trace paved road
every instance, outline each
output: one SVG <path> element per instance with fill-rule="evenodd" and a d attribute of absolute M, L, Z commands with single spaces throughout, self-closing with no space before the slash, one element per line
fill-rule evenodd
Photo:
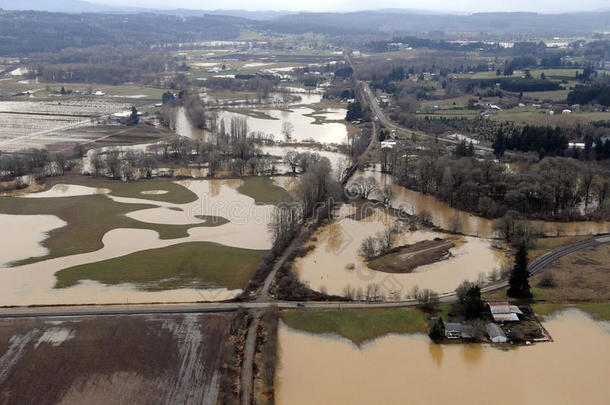
<path fill-rule="evenodd" d="M 452 139 L 441 137 L 436 137 L 432 135 L 424 133 L 424 132 L 403 127 L 400 126 L 391 121 L 385 114 L 382 108 L 381 108 L 368 83 L 362 81 L 358 81 L 358 85 L 362 92 L 366 98 L 369 105 L 380 122 L 388 129 L 414 133 L 420 136 L 438 139 L 438 141 L 446 143 L 457 144 L 457 141 Z M 492 148 L 479 145 L 474 145 L 475 149 L 478 150 L 488 152 L 493 152 Z"/>
<path fill-rule="evenodd" d="M 393 308 L 414 306 L 418 304 L 415 300 L 377 303 L 363 302 L 309 302 L 275 301 L 261 301 L 238 303 L 204 303 L 166 304 L 119 305 L 46 307 L 21 307 L 0 309 L 0 318 L 37 317 L 103 316 L 118 315 L 154 315 L 196 313 L 210 313 L 231 312 L 241 308 L 251 310 L 264 309 L 274 306 L 284 310 L 289 309 L 311 310 L 338 309 Z M 538 273 L 546 268 L 552 263 L 571 253 L 584 249 L 610 243 L 610 236 L 601 236 L 572 244 L 556 250 L 535 260 L 529 265 L 529 269 L 532 274 Z M 489 292 L 506 287 L 507 282 L 500 282 L 493 285 L 483 288 L 482 292 Z M 455 298 L 453 292 L 440 297 L 441 302 L 452 302 Z"/>

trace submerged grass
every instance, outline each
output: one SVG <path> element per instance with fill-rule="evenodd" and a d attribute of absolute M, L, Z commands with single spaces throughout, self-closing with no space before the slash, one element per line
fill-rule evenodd
<path fill-rule="evenodd" d="M 267 251 L 235 248 L 207 242 L 190 242 L 162 248 L 147 250 L 112 259 L 67 268 L 56 273 L 56 288 L 64 288 L 73 286 L 84 280 L 92 280 L 108 285 L 131 283 L 143 290 L 154 291 L 184 288 L 198 288 L 225 287 L 229 289 L 239 289 L 243 288 Z"/>
<path fill-rule="evenodd" d="M 49 232 L 48 237 L 41 244 L 50 251 L 44 256 L 26 259 L 12 264 L 19 265 L 65 256 L 95 251 L 103 247 L 102 238 L 108 231 L 119 228 L 146 229 L 158 232 L 161 239 L 174 239 L 188 236 L 188 229 L 198 227 L 219 226 L 229 221 L 221 217 L 206 217 L 206 222 L 192 225 L 173 225 L 146 223 L 129 218 L 125 214 L 133 211 L 156 207 L 148 204 L 127 204 L 114 202 L 105 195 L 89 195 L 85 196 L 54 198 L 38 198 L 34 199 L 11 197 L 0 197 L 0 213 L 18 215 L 54 215 L 65 221 L 67 225 Z"/>
<path fill-rule="evenodd" d="M 240 193 L 248 196 L 254 199 L 256 204 L 276 204 L 289 198 L 288 192 L 283 188 L 275 185 L 271 179 L 267 177 L 251 177 L 244 179 L 243 184 L 236 190 Z"/>
<path fill-rule="evenodd" d="M 291 328 L 317 334 L 333 333 L 350 340 L 355 344 L 359 346 L 368 341 L 393 333 L 428 333 L 428 327 L 425 314 L 420 310 L 412 308 L 402 308 L 400 309 L 368 309 L 316 311 L 282 311 L 281 316 L 283 322 Z"/>

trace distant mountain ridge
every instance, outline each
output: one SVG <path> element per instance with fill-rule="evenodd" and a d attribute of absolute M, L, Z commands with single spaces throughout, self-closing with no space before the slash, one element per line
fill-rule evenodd
<path fill-rule="evenodd" d="M 189 16 L 218 15 L 223 15 L 263 21 L 291 14 L 296 12 L 268 10 L 254 11 L 240 9 L 230 9 L 226 10 L 222 9 L 210 10 L 184 9 L 180 8 L 167 10 L 150 8 L 106 5 L 83 0 L 0 0 L 0 9 L 9 10 L 26 10 L 71 13 L 136 13 L 147 12 L 187 17 Z"/>
<path fill-rule="evenodd" d="M 72 13 L 83 13 L 87 12 L 98 13 L 125 11 L 133 11 L 138 10 L 135 8 L 111 6 L 80 0 L 54 0 L 50 1 L 46 0 L 0 0 L 0 8 L 7 10 L 27 10 Z"/>

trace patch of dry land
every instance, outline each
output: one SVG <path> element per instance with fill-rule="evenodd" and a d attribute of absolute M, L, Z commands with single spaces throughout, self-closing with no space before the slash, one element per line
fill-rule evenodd
<path fill-rule="evenodd" d="M 374 270 L 390 273 L 410 273 L 417 267 L 433 263 L 450 257 L 449 250 L 456 246 L 452 240 L 436 238 L 438 239 L 421 241 L 414 244 L 409 244 L 393 249 L 388 253 L 373 259 L 368 262 L 368 267 Z"/>
<path fill-rule="evenodd" d="M 610 243 L 600 246 L 588 248 L 571 254 L 553 263 L 544 271 L 532 277 L 530 281 L 536 297 L 551 302 L 598 301 L 610 301 Z M 551 273 L 555 286 L 543 287 L 540 283 L 545 277 L 549 277 L 547 273 Z"/>
<path fill-rule="evenodd" d="M 0 404 L 107 404 L 111 403 L 134 404 L 168 403 L 179 404 L 215 404 L 218 392 L 219 368 L 230 321 L 228 315 L 178 315 L 174 316 L 135 316 L 84 318 L 71 318 L 67 320 L 29 319 L 0 320 Z"/>
<path fill-rule="evenodd" d="M 529 281 L 534 299 L 539 302 L 560 303 L 607 302 L 610 298 L 610 244 L 606 244 L 588 248 L 570 254 L 552 263 L 543 271 L 531 277 Z M 530 261 L 560 247 L 576 242 L 582 238 L 564 238 L 548 238 L 539 240 L 535 249 L 531 251 L 529 257 Z M 506 299 L 506 289 L 484 294 L 486 299 Z"/>

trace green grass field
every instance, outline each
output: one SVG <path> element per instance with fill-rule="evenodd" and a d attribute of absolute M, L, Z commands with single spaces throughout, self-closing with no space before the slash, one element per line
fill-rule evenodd
<path fill-rule="evenodd" d="M 261 260 L 266 251 L 234 248 L 206 242 L 192 242 L 156 249 L 146 250 L 107 260 L 64 269 L 56 273 L 56 288 L 64 288 L 76 285 L 83 280 L 92 280 L 108 285 L 114 285 L 128 283 L 136 285 L 141 290 L 154 291 L 184 288 L 200 288 L 223 287 L 230 289 L 240 289 L 244 287 Z"/>
<path fill-rule="evenodd" d="M 557 102 L 564 101 L 566 100 L 569 92 L 569 90 L 557 90 L 553 91 L 528 92 L 523 92 L 524 99 L 528 98 L 541 101 L 549 100 Z"/>
<path fill-rule="evenodd" d="M 273 184 L 273 181 L 266 177 L 250 177 L 245 179 L 244 180 L 243 185 L 238 188 L 237 191 L 254 199 L 257 204 L 276 204 L 289 198 L 288 192 L 283 188 Z"/>
<path fill-rule="evenodd" d="M 283 311 L 281 317 L 284 323 L 292 328 L 315 334 L 324 334 L 333 333 L 350 340 L 355 344 L 359 346 L 365 342 L 393 333 L 401 334 L 414 333 L 428 333 L 428 327 L 425 314 L 418 309 L 407 308 L 403 309 L 374 309 L 331 311 Z"/>

